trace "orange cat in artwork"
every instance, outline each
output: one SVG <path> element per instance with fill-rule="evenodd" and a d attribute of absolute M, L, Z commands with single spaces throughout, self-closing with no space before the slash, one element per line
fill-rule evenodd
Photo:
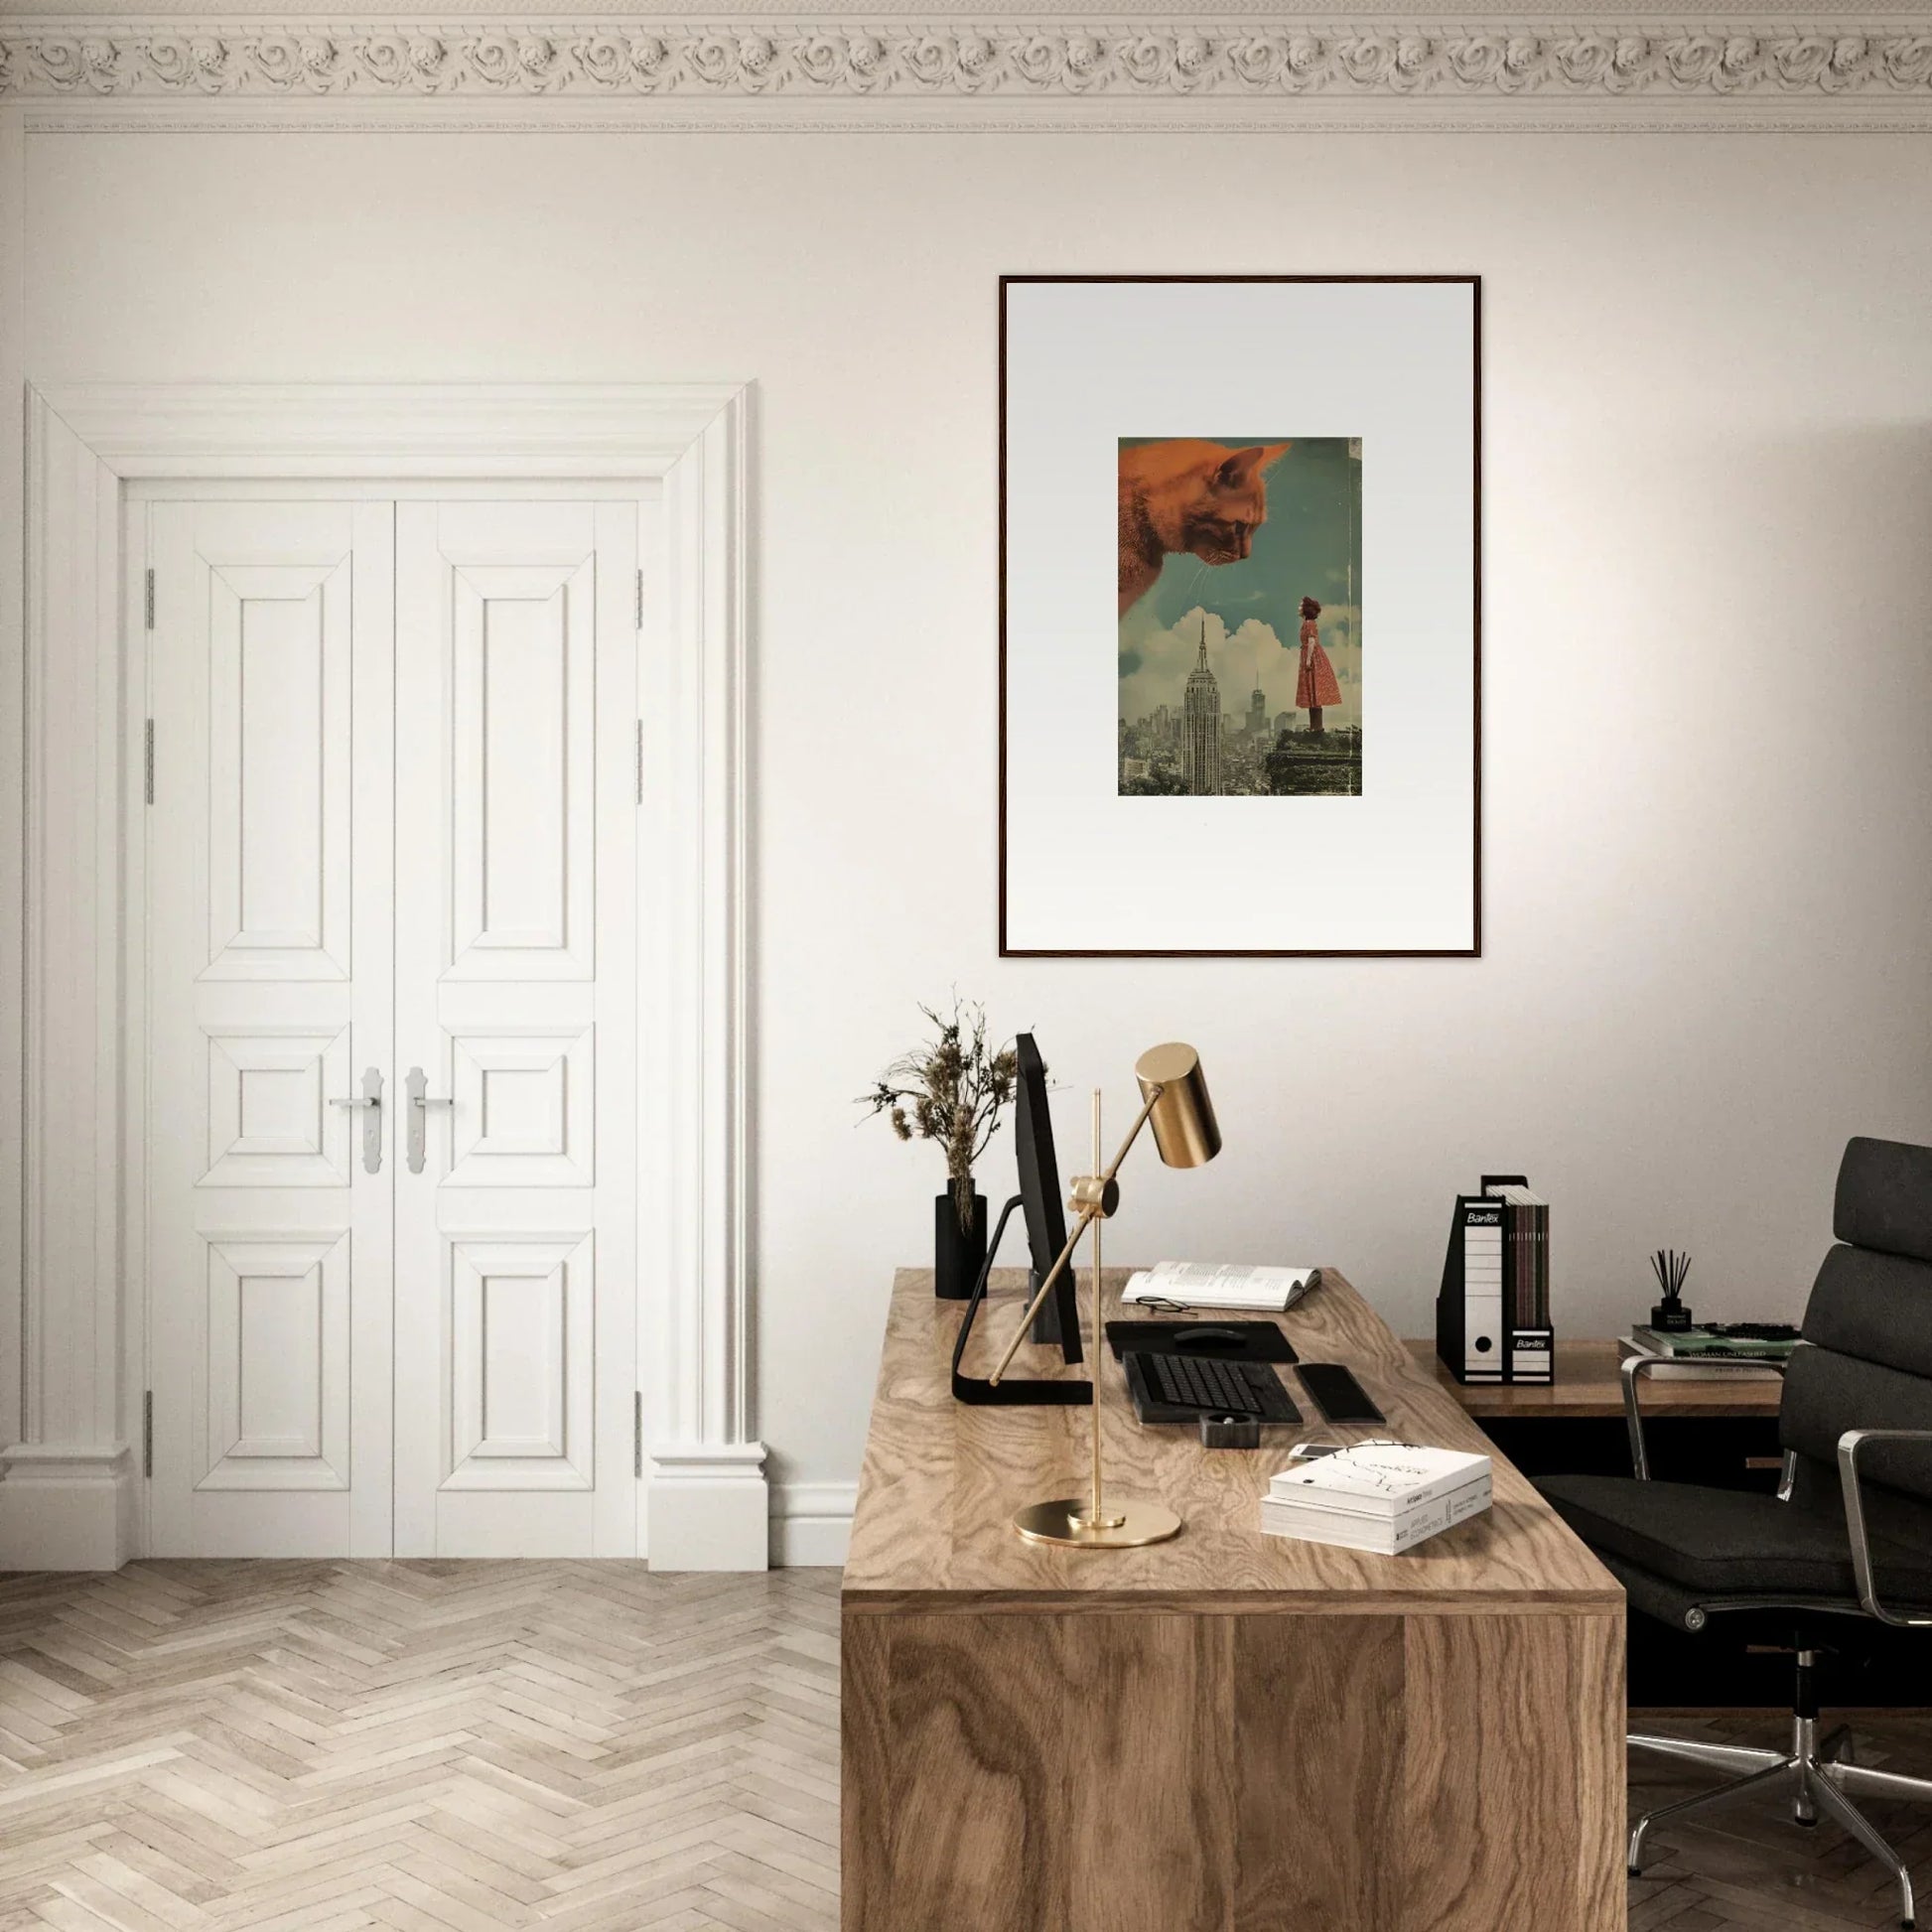
<path fill-rule="evenodd" d="M 1202 440 L 1174 439 L 1119 449 L 1118 571 L 1119 611 L 1123 614 L 1155 584 L 1168 554 L 1190 553 L 1212 566 L 1238 561 L 1250 555 L 1253 533 L 1267 518 L 1266 488 L 1262 473 L 1291 447 L 1288 443 L 1236 448 Z"/>

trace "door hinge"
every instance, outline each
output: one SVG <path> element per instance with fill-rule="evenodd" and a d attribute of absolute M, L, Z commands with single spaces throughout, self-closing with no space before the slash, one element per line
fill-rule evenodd
<path fill-rule="evenodd" d="M 643 721 L 640 719 L 635 722 L 635 802 L 641 805 L 644 798 L 644 758 Z"/>
<path fill-rule="evenodd" d="M 635 574 L 634 627 L 639 630 L 643 629 L 644 616 L 644 572 L 640 567 Z"/>
<path fill-rule="evenodd" d="M 144 786 L 145 802 L 151 806 L 155 801 L 155 726 L 153 718 L 145 720 L 144 743 Z"/>
<path fill-rule="evenodd" d="M 145 628 L 151 631 L 155 626 L 156 597 L 156 571 L 150 566 L 145 572 L 144 595 Z"/>
<path fill-rule="evenodd" d="M 154 1471 L 154 1401 L 152 1389 L 144 1392 L 143 1427 L 143 1475 L 151 1478 Z"/>
<path fill-rule="evenodd" d="M 633 1476 L 641 1480 L 643 1473 L 643 1449 L 642 1397 L 640 1392 L 633 1392 Z"/>

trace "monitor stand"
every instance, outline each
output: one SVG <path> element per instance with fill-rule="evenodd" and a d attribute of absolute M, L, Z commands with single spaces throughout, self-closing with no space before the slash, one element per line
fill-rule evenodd
<path fill-rule="evenodd" d="M 1058 1346 L 1062 1340 L 1063 1295 L 1057 1287 L 1055 1294 L 1044 1302 L 1031 1327 L 1031 1340 L 1035 1344 Z M 1029 1301 L 1037 1294 L 1041 1278 L 1038 1270 L 1030 1269 L 1028 1288 Z M 1069 1268 L 1060 1287 L 1071 1285 L 1074 1271 Z M 1077 1312 L 1074 1318 L 1077 1326 Z"/>
<path fill-rule="evenodd" d="M 1024 1199 L 1018 1194 L 1005 1203 L 989 1245 L 987 1257 L 963 1311 L 952 1356 L 951 1385 L 956 1400 L 977 1406 L 1089 1406 L 1093 1400 L 1089 1380 L 1042 1381 L 1006 1375 L 997 1385 L 986 1378 L 964 1375 L 961 1367 L 1008 1220 Z M 1058 1343 L 1064 1320 L 1071 1323 L 1077 1337 L 1077 1311 L 1072 1292 L 1072 1271 L 1069 1267 L 1040 1314 L 1053 1317 L 1053 1342 Z M 1030 1274 L 1030 1295 L 1037 1292 L 1037 1274 Z M 1038 1320 L 1030 1334 L 1038 1340 Z"/>

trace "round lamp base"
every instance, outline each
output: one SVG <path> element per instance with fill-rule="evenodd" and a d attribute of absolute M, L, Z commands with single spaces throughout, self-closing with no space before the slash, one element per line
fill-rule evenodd
<path fill-rule="evenodd" d="M 1083 1519 L 1091 1501 L 1089 1497 L 1070 1497 L 1035 1503 L 1017 1512 L 1011 1521 L 1016 1532 L 1027 1541 L 1079 1548 L 1112 1549 L 1144 1547 L 1172 1539 L 1181 1530 L 1180 1518 L 1161 1504 L 1108 1498 L 1106 1505 L 1109 1521 L 1091 1526 Z"/>

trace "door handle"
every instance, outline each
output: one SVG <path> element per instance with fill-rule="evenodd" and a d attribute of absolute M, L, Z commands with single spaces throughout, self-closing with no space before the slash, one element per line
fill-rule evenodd
<path fill-rule="evenodd" d="M 409 1099 L 407 1134 L 407 1161 L 411 1173 L 423 1173 L 426 1157 L 426 1134 L 428 1110 L 432 1108 L 453 1108 L 455 1103 L 452 1097 L 433 1097 L 427 1094 L 428 1078 L 421 1066 L 413 1066 L 405 1078 Z"/>
<path fill-rule="evenodd" d="M 333 1098 L 330 1104 L 336 1107 L 365 1110 L 362 1128 L 362 1151 L 365 1170 L 372 1174 L 380 1172 L 383 1148 L 381 1098 L 383 1079 L 378 1068 L 371 1066 L 365 1069 L 362 1081 L 363 1094 L 354 1097 Z"/>

